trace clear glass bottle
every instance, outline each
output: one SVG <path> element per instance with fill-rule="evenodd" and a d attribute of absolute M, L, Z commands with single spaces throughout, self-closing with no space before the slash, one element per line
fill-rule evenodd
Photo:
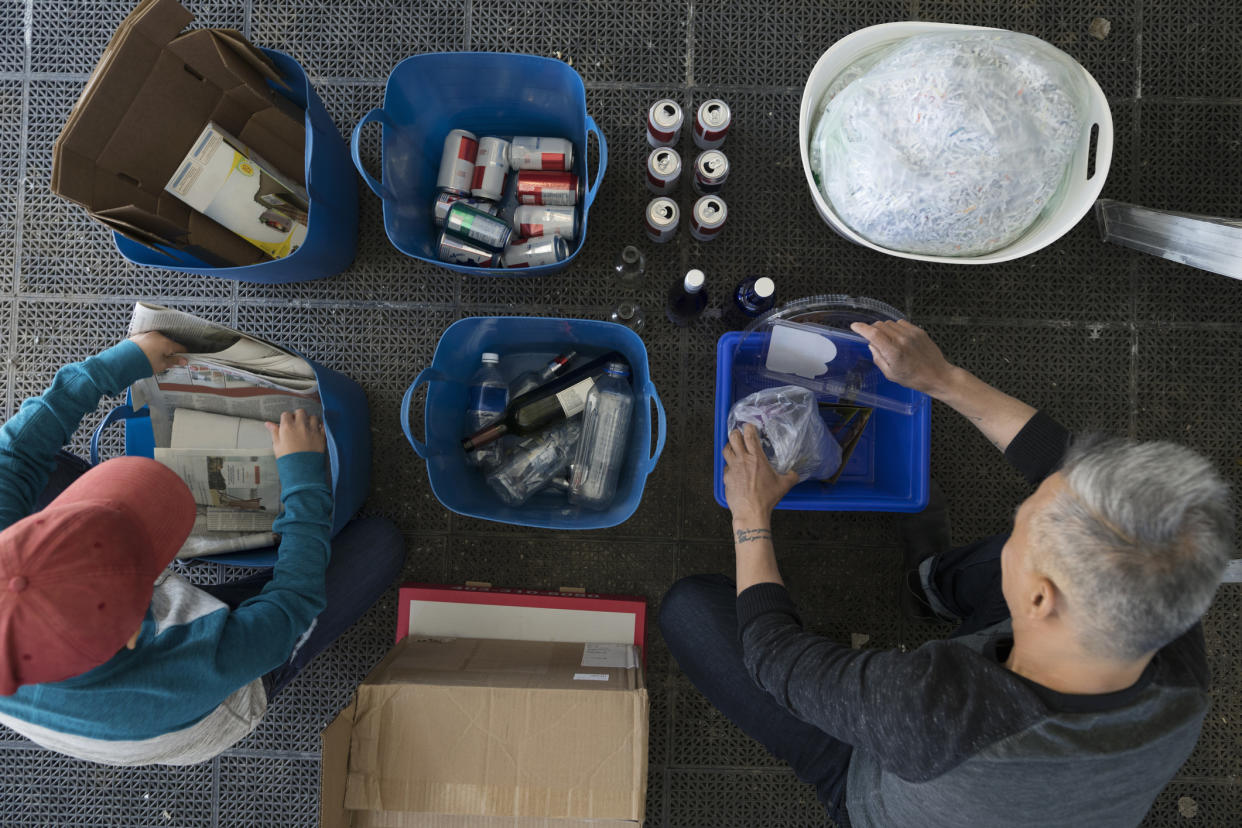
<path fill-rule="evenodd" d="M 502 465 L 486 477 L 487 483 L 507 505 L 516 506 L 523 504 L 536 492 L 549 485 L 557 476 L 562 474 L 574 452 L 581 433 L 580 418 L 575 417 L 557 427 L 522 440 Z"/>
<path fill-rule="evenodd" d="M 625 288 L 637 287 L 645 273 L 645 257 L 639 249 L 632 245 L 627 245 L 620 252 L 614 264 L 614 270 L 619 286 Z"/>
<path fill-rule="evenodd" d="M 576 355 L 576 351 L 569 351 L 557 356 L 538 371 L 527 371 L 515 378 L 509 385 L 509 398 L 514 399 L 548 382 L 560 372 Z"/>
<path fill-rule="evenodd" d="M 702 270 L 692 269 L 686 273 L 685 277 L 672 285 L 669 292 L 665 313 L 673 324 L 683 327 L 688 326 L 702 313 L 708 302 L 707 292 L 704 287 L 705 276 Z"/>
<path fill-rule="evenodd" d="M 611 505 L 627 450 L 634 403 L 634 397 L 629 380 L 630 369 L 625 363 L 615 362 L 608 365 L 605 374 L 598 379 L 588 395 L 583 414 L 582 433 L 571 469 L 569 503 L 600 511 Z"/>
<path fill-rule="evenodd" d="M 614 308 L 610 315 L 610 321 L 623 325 L 638 333 L 644 328 L 645 320 L 642 310 L 636 303 L 623 301 Z"/>
<path fill-rule="evenodd" d="M 509 398 L 509 388 L 499 371 L 499 357 L 496 353 L 482 353 L 480 367 L 472 378 L 468 393 L 466 420 L 467 434 L 473 434 L 490 425 L 505 414 Z M 472 465 L 488 469 L 498 467 L 503 459 L 499 442 L 468 451 L 468 462 Z"/>

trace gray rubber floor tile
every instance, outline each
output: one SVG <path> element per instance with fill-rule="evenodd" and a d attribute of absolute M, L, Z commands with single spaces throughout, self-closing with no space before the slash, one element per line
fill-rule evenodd
<path fill-rule="evenodd" d="M 1138 192 L 1142 204 L 1155 208 L 1233 218 L 1242 217 L 1242 194 L 1235 185 L 1242 173 L 1242 142 L 1237 138 L 1242 130 L 1242 102 L 1144 100 L 1140 102 Z"/>
<path fill-rule="evenodd" d="M 790 771 L 773 769 L 756 770 L 670 769 L 668 775 L 669 817 L 666 824 L 671 828 L 777 828 L 825 826 L 830 824 L 811 787 L 803 784 Z"/>
<path fill-rule="evenodd" d="M 319 803 L 316 784 L 307 784 L 311 780 L 318 781 L 319 763 L 317 759 L 239 757 L 225 756 L 220 758 L 219 825 L 241 828 L 251 826 L 303 826 L 316 824 Z"/>
<path fill-rule="evenodd" d="M 1142 95 L 1156 97 L 1171 96 L 1197 98 L 1242 97 L 1242 77 L 1238 75 L 1236 46 L 1242 36 L 1242 8 L 1234 4 L 1220 4 L 1207 0 L 1180 2 L 1173 0 L 1152 0 L 1143 3 L 1143 66 Z"/>

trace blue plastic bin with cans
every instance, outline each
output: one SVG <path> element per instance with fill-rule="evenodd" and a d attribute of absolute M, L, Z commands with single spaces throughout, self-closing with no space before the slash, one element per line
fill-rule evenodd
<path fill-rule="evenodd" d="M 581 78 L 572 68 L 557 60 L 529 55 L 492 53 L 431 53 L 409 57 L 396 66 L 388 77 L 383 106 L 370 111 L 353 130 L 351 148 L 354 164 L 372 191 L 382 199 L 385 232 L 394 246 L 409 257 L 461 273 L 488 276 L 542 276 L 565 269 L 582 248 L 586 237 L 588 213 L 607 168 L 606 138 L 586 110 L 585 89 Z M 481 136 L 543 136 L 568 138 L 574 144 L 573 172 L 582 184 L 583 196 L 578 206 L 579 231 L 567 258 L 558 263 L 513 269 L 479 267 L 443 262 L 437 256 L 438 231 L 433 222 L 433 203 L 444 140 L 452 129 L 463 129 Z M 382 125 L 380 177 L 378 181 L 364 166 L 359 151 L 362 129 L 372 121 Z M 590 134 L 597 138 L 598 163 L 593 175 L 588 174 L 587 149 Z"/>
<path fill-rule="evenodd" d="M 430 364 L 407 389 L 402 402 L 401 427 L 414 450 L 425 462 L 433 493 L 446 508 L 469 517 L 538 528 L 584 530 L 612 527 L 629 519 L 640 503 L 647 476 L 654 470 L 666 441 L 666 415 L 651 377 L 646 349 L 641 339 L 626 327 L 608 322 L 576 319 L 511 317 L 471 317 L 454 322 L 441 336 Z M 465 434 L 467 392 L 483 352 L 526 355 L 530 362 L 520 368 L 538 367 L 548 356 L 573 348 L 584 357 L 616 350 L 629 361 L 635 402 L 628 451 L 611 508 L 597 512 L 570 507 L 563 499 L 535 497 L 520 507 L 506 506 L 485 483 L 482 471 L 469 465 L 460 443 Z M 416 391 L 426 385 L 424 433 L 421 439 L 415 437 L 409 414 Z M 653 423 L 657 433 L 654 449 L 650 440 Z"/>
<path fill-rule="evenodd" d="M 274 284 L 315 280 L 336 275 L 350 266 L 356 254 L 358 231 L 358 201 L 357 180 L 351 167 L 347 147 L 301 66 L 287 54 L 271 49 L 263 49 L 286 81 L 288 87 L 274 87 L 305 110 L 305 144 L 304 161 L 305 183 L 309 198 L 307 236 L 301 247 L 286 257 L 252 265 L 220 268 L 211 266 L 196 257 L 170 247 L 151 248 L 114 232 L 114 245 L 126 259 L 137 264 L 188 273 L 259 283 Z"/>

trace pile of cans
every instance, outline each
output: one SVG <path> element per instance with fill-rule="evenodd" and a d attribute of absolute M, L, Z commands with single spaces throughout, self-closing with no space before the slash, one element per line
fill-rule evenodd
<path fill-rule="evenodd" d="M 573 143 L 566 138 L 517 136 L 510 140 L 491 136 L 479 137 L 463 129 L 453 129 L 445 139 L 433 211 L 435 226 L 442 229 L 437 244 L 438 257 L 445 262 L 483 267 L 523 268 L 556 263 L 567 258 L 579 227 L 577 208 L 582 199 L 582 184 L 573 172 Z"/>
<path fill-rule="evenodd" d="M 710 241 L 717 237 L 727 217 L 727 206 L 720 195 L 729 172 L 729 160 L 720 149 L 731 124 L 731 110 L 722 99 L 709 99 L 698 106 L 693 131 L 694 144 L 701 150 L 694 161 L 692 186 L 699 197 L 693 206 L 688 224 L 692 236 L 699 241 Z M 645 217 L 647 233 L 652 242 L 664 243 L 676 236 L 681 211 L 672 196 L 682 172 L 682 160 L 675 148 L 681 134 L 684 115 L 679 104 L 671 99 L 662 99 L 650 106 L 647 119 L 647 141 L 653 148 L 647 159 L 646 180 L 648 189 L 658 196 L 647 205 Z"/>

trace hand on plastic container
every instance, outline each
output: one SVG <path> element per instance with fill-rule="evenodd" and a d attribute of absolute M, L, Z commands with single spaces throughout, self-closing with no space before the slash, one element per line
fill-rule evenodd
<path fill-rule="evenodd" d="M 798 475 L 794 470 L 778 476 L 763 451 L 758 430 L 749 423 L 731 432 L 728 443 L 722 451 L 727 464 L 723 476 L 726 498 L 735 520 L 766 525 L 775 506 L 798 481 Z"/>
<path fill-rule="evenodd" d="M 850 329 L 868 341 L 874 362 L 889 380 L 936 397 L 942 394 L 950 384 L 954 368 L 924 330 L 905 320 L 895 321 L 882 321 L 872 324 L 854 322 Z"/>
<path fill-rule="evenodd" d="M 274 453 L 277 458 L 299 452 L 312 451 L 322 453 L 326 451 L 326 438 L 323 424 L 318 417 L 310 415 L 303 409 L 299 409 L 295 412 L 282 412 L 279 424 L 270 422 L 264 423 L 272 437 Z"/>
<path fill-rule="evenodd" d="M 186 358 L 179 355 L 186 350 L 181 344 L 158 332 L 151 331 L 130 337 L 130 340 L 136 343 L 148 358 L 154 374 L 158 374 L 174 366 L 187 364 Z"/>

